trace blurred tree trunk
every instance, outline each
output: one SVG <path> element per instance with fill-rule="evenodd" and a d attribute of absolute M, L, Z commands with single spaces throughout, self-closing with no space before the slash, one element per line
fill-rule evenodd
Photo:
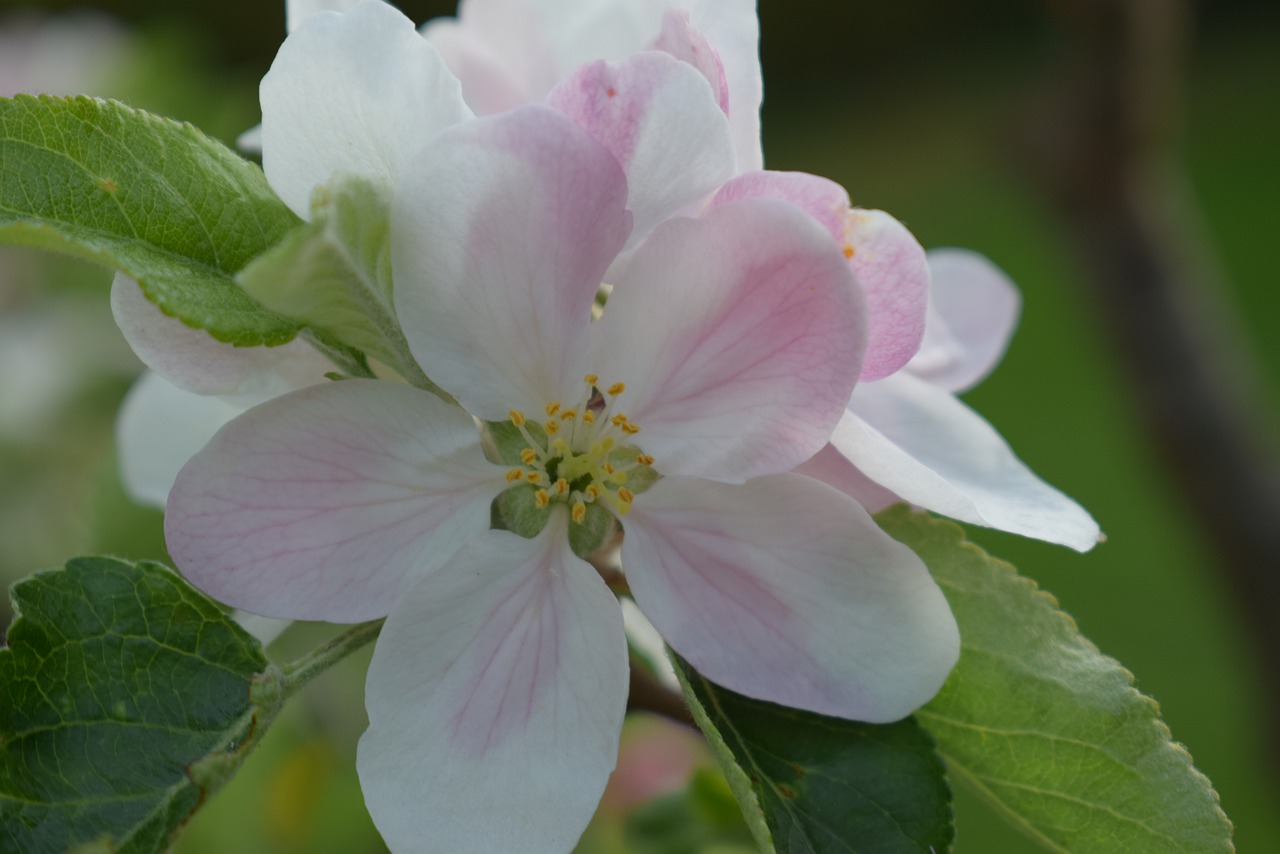
<path fill-rule="evenodd" d="M 1215 551 L 1217 563 L 1235 596 L 1264 681 L 1274 767 L 1280 768 L 1280 473 L 1263 382 L 1194 210 L 1175 148 L 1181 116 L 1182 66 L 1191 26 L 1191 10 L 1186 0 L 1051 0 L 1050 6 L 1065 42 L 1065 62 L 1030 141 L 1031 164 L 1057 207 L 1127 379 L 1150 445 Z"/>

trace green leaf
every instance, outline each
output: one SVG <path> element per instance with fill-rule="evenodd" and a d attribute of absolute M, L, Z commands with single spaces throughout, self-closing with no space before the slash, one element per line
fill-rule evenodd
<path fill-rule="evenodd" d="M 1209 781 L 1194 768 L 1186 749 L 1172 741 L 1155 702 L 1136 691 L 1129 673 L 1085 639 L 1054 599 L 1010 567 L 964 541 L 960 527 L 899 506 L 877 516 L 886 531 L 919 553 L 948 597 L 963 638 L 960 661 L 938 697 L 917 713 L 918 720 L 932 732 L 953 773 L 969 783 L 1050 850 L 1115 854 L 1232 851 L 1232 828 Z"/>
<path fill-rule="evenodd" d="M 942 761 L 935 752 L 932 738 L 911 719 L 888 725 L 876 725 L 833 718 L 750 699 L 709 682 L 677 656 L 672 657 L 696 721 L 703 730 L 734 791 L 758 843 L 766 850 L 789 854 L 796 852 L 926 852 L 949 850 L 953 837 L 951 798 Z"/>
<path fill-rule="evenodd" d="M 410 352 L 394 311 L 390 245 L 390 191 L 379 183 L 356 176 L 342 176 L 315 191 L 312 201 L 312 221 L 295 229 L 283 241 L 248 265 L 236 278 L 243 288 L 267 308 L 324 332 L 337 341 L 379 359 L 416 384 L 423 385 L 426 378 Z"/>
<path fill-rule="evenodd" d="M 38 573 L 15 584 L 11 592 L 16 616 L 0 660 L 0 853 L 59 854 L 75 847 L 138 854 L 168 850 L 177 831 L 206 798 L 232 774 L 280 708 L 284 695 L 282 674 L 267 661 L 257 641 L 168 569 L 153 563 L 134 564 L 110 558 L 83 558 L 70 561 L 64 569 Z"/>
<path fill-rule="evenodd" d="M 193 128 L 116 103 L 96 99 L 19 96 L 0 100 L 0 242 L 57 250 L 111 265 L 138 280 L 149 298 L 166 313 L 227 343 L 246 346 L 282 344 L 294 337 L 299 326 L 259 306 L 234 283 L 233 276 L 253 258 L 277 243 L 299 220 L 273 193 L 259 168 Z"/>

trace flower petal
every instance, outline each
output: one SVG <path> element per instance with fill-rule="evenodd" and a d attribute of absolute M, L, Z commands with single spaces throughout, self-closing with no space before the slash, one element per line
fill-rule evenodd
<path fill-rule="evenodd" d="M 592 305 L 603 274 L 625 242 L 630 228 L 624 175 L 610 153 L 568 118 L 545 107 L 529 106 L 453 128 L 431 143 L 405 178 L 393 209 L 392 232 L 396 309 L 413 355 L 435 382 L 455 396 L 471 413 L 488 420 L 503 420 L 511 408 L 539 410 L 549 401 L 577 395 L 587 367 L 587 329 Z"/>
<path fill-rule="evenodd" d="M 490 503 L 503 484 L 502 469 L 485 461 L 473 421 L 463 412 L 418 389 L 382 381 L 351 380 L 305 389 L 255 407 L 226 426 L 180 473 L 169 499 L 166 517 L 166 541 L 178 567 L 192 582 L 221 601 L 266 616 L 353 623 L 385 615 L 407 583 L 489 527 Z"/>
<path fill-rule="evenodd" d="M 855 499 L 864 509 L 873 514 L 902 501 L 903 499 L 872 480 L 855 466 L 830 443 L 815 455 L 795 468 L 792 472 L 820 480 Z"/>
<path fill-rule="evenodd" d="M 868 340 L 860 376 L 863 382 L 879 379 L 898 371 L 917 353 L 925 330 L 931 273 L 923 249 L 903 224 L 881 210 L 851 209 L 846 191 L 833 181 L 806 173 L 763 171 L 740 176 L 722 187 L 712 201 L 713 205 L 741 198 L 776 198 L 791 202 L 817 219 L 840 246 L 866 296 L 868 312 Z"/>
<path fill-rule="evenodd" d="M 394 187 L 403 168 L 424 142 L 442 129 L 471 116 L 458 82 L 434 48 L 417 33 L 411 21 L 389 4 L 370 0 L 341 15 L 327 11 L 313 14 L 285 40 L 270 70 L 263 79 L 260 92 L 263 115 L 263 168 L 272 187 L 298 215 L 309 219 L 312 190 L 342 171 L 385 180 Z"/>
<path fill-rule="evenodd" d="M 691 22 L 715 49 L 723 65 L 729 93 L 729 114 L 735 144 L 739 173 L 763 168 L 763 154 L 761 142 L 760 110 L 763 94 L 763 84 L 759 54 L 759 24 L 755 0 L 681 0 L 673 5 L 688 8 Z"/>
<path fill-rule="evenodd" d="M 277 347 L 236 347 L 216 340 L 205 331 L 191 328 L 175 318 L 169 317 L 147 299 L 137 282 L 118 272 L 112 284 L 111 305 L 116 322 L 132 349 L 147 366 L 176 386 L 199 395 L 242 395 L 246 397 L 242 409 L 255 402 L 321 381 L 334 365 L 304 341 L 298 339 Z"/>
<path fill-rule="evenodd" d="M 379 638 L 367 678 L 366 701 L 371 726 L 360 741 L 357 765 L 370 814 L 392 851 L 480 851 L 563 852 L 571 849 L 594 812 L 616 760 L 628 685 L 627 648 L 618 604 L 594 570 L 568 551 L 563 512 L 536 540 L 496 530 L 473 542 L 437 572 L 415 585 L 398 601 Z"/>
<path fill-rule="evenodd" d="M 196 394 L 175 386 L 156 373 L 149 372 L 143 374 L 130 390 L 121 406 L 116 423 L 116 442 L 121 481 L 127 494 L 140 504 L 163 509 L 179 471 L 212 437 L 222 426 L 245 411 L 247 405 L 239 405 L 219 397 Z"/>
<path fill-rule="evenodd" d="M 1068 546 L 1085 552 L 1099 541 L 1099 526 L 1082 507 L 1035 476 L 1017 457 L 991 424 L 949 393 L 905 372 L 875 383 L 859 385 L 852 398 L 850 411 L 834 432 L 831 443 L 868 477 L 911 503 L 955 519 Z"/>
<path fill-rule="evenodd" d="M 692 26 L 687 10 L 668 8 L 663 13 L 662 28 L 651 48 L 667 53 L 697 69 L 710 84 L 717 103 L 723 112 L 729 113 L 729 88 L 723 63 L 714 47 L 701 32 Z"/>
<path fill-rule="evenodd" d="M 1018 321 L 1020 310 L 1020 296 L 1015 285 L 1001 270 L 980 254 L 964 249 L 939 249 L 928 252 L 928 261 L 932 274 L 929 315 L 922 346 L 906 368 L 913 374 L 951 392 L 961 392 L 979 383 L 1001 360 Z"/>
<path fill-rule="evenodd" d="M 717 104 L 708 83 L 696 68 L 664 52 L 644 52 L 616 65 L 600 61 L 583 66 L 549 94 L 548 104 L 571 118 L 609 149 L 622 167 L 628 182 L 628 206 L 634 217 L 634 227 L 627 247 L 635 246 L 655 225 L 711 193 L 734 174 L 734 153 L 728 120 Z"/>
<path fill-rule="evenodd" d="M 782 202 L 752 199 L 717 206 L 703 220 L 667 220 L 637 251 L 592 332 L 595 370 L 606 383 L 624 381 L 629 389 L 618 403 L 642 430 L 636 440 L 663 473 L 704 476 L 729 481 L 788 470 L 821 449 L 842 412 L 857 375 L 864 340 L 862 300 L 844 259 L 812 219 Z"/>
<path fill-rule="evenodd" d="M 734 485 L 689 478 L 665 478 L 638 499 L 627 519 L 622 555 L 630 586 L 641 609 L 677 652 L 709 679 L 748 696 L 845 718 L 881 722 L 900 719 L 930 699 L 938 691 L 959 654 L 958 629 L 942 594 L 915 553 L 884 534 L 856 502 L 824 484 L 792 473 Z"/>
<path fill-rule="evenodd" d="M 315 14 L 323 11 L 346 12 L 358 5 L 359 0 L 286 0 L 286 30 L 291 32 L 298 28 L 306 19 Z"/>

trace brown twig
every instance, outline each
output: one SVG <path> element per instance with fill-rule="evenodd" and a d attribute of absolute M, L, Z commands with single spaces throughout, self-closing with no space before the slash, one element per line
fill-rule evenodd
<path fill-rule="evenodd" d="M 646 711 L 666 717 L 694 728 L 695 724 L 684 698 L 680 694 L 666 686 L 639 663 L 632 662 L 630 673 L 630 691 L 628 702 L 628 711 Z"/>
<path fill-rule="evenodd" d="M 1180 118 L 1181 64 L 1191 14 L 1184 0 L 1055 0 L 1053 6 L 1070 49 L 1061 92 L 1032 147 L 1037 172 L 1058 206 L 1116 350 L 1122 360 L 1151 445 L 1203 529 L 1244 616 L 1265 683 L 1275 759 L 1280 760 L 1280 570 L 1280 463 L 1267 438 L 1272 420 L 1253 359 L 1196 222 L 1172 148 Z"/>

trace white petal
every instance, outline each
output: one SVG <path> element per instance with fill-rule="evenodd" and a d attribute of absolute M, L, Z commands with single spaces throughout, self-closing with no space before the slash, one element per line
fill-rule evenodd
<path fill-rule="evenodd" d="M 502 468 L 484 460 L 474 422 L 462 410 L 418 389 L 385 381 L 350 380 L 308 388 L 254 407 L 222 429 L 180 473 L 168 500 L 165 537 L 176 565 L 189 580 L 222 602 L 266 616 L 355 623 L 385 615 L 407 584 L 489 527 L 491 501 L 504 485 Z"/>
<path fill-rule="evenodd" d="M 587 365 L 587 333 L 592 303 L 604 273 L 626 240 L 630 227 L 624 175 L 609 152 L 568 118 L 543 106 L 529 106 L 453 128 L 431 143 L 405 179 L 393 209 L 392 234 L 396 309 L 411 351 L 426 373 L 474 414 L 487 420 L 503 420 L 511 408 L 538 412 L 548 401 L 577 397 Z"/>
<path fill-rule="evenodd" d="M 789 470 L 821 449 L 842 413 L 858 373 L 865 336 L 864 302 L 843 256 L 815 220 L 789 204 L 773 200 L 749 199 L 716 206 L 701 220 L 675 219 L 664 222 L 640 248 L 611 296 L 600 321 L 592 325 L 593 365 L 604 383 L 624 382 L 628 388 L 617 404 L 642 430 L 635 439 L 664 474 L 687 474 L 732 481 Z"/>
<path fill-rule="evenodd" d="M 147 366 L 178 387 L 199 395 L 236 395 L 255 402 L 322 381 L 335 366 L 303 340 L 298 339 L 277 347 L 238 347 L 218 341 L 204 331 L 189 327 L 177 319 L 166 315 L 146 298 L 137 282 L 118 272 L 112 284 L 111 305 L 116 322 L 132 349 Z"/>
<path fill-rule="evenodd" d="M 691 22 L 707 39 L 715 49 L 723 64 L 729 92 L 729 117 L 732 125 L 739 173 L 763 168 L 763 154 L 761 140 L 760 111 L 763 95 L 763 84 L 759 54 L 759 27 L 755 0 L 685 0 L 676 4 L 689 8 Z"/>
<path fill-rule="evenodd" d="M 961 392 L 976 385 L 999 363 L 1017 324 L 1020 310 L 1020 297 L 1015 285 L 1003 272 L 982 255 L 964 249 L 934 249 L 927 254 L 932 280 L 929 309 L 924 338 L 919 351 L 906 366 L 907 371 L 951 392 Z"/>
<path fill-rule="evenodd" d="M 839 424 L 830 442 L 872 480 L 913 504 L 956 519 L 1069 546 L 1084 552 L 1099 542 L 1099 527 L 1082 507 L 1035 476 L 1018 458 L 990 424 L 951 394 L 905 372 L 877 382 L 860 384 L 853 395 L 849 413 Z"/>
<path fill-rule="evenodd" d="M 418 34 L 410 20 L 380 0 L 366 0 L 344 15 L 324 11 L 311 16 L 286 39 L 260 87 L 263 116 L 263 168 L 273 188 L 298 215 L 309 219 L 312 190 L 340 171 L 384 180 L 394 187 L 407 163 L 435 133 L 472 115 L 463 101 L 459 83 L 435 49 Z"/>
<path fill-rule="evenodd" d="M 286 0 L 286 30 L 291 32 L 298 28 L 306 19 L 315 14 L 322 11 L 345 12 L 353 8 L 358 4 L 359 0 Z"/>
<path fill-rule="evenodd" d="M 941 686 L 959 654 L 959 633 L 944 597 L 917 556 L 882 532 L 856 502 L 822 482 L 786 473 L 733 485 L 688 478 L 666 478 L 638 498 L 626 520 L 622 556 L 630 586 L 641 609 L 676 651 L 709 679 L 748 696 L 840 717 L 878 722 L 897 720 L 929 700 Z"/>
<path fill-rule="evenodd" d="M 565 852 L 571 849 L 593 813 L 616 761 L 628 681 L 626 644 L 618 604 L 594 570 L 567 550 L 564 514 L 560 512 L 535 541 L 496 530 L 466 547 L 447 565 L 409 590 L 398 602 L 382 632 L 367 676 L 366 700 L 371 725 L 360 741 L 357 765 L 370 814 L 393 852 Z"/>
<path fill-rule="evenodd" d="M 116 423 L 116 438 L 119 469 L 124 490 L 138 503 L 163 509 L 178 472 L 212 437 L 222 426 L 245 411 L 248 405 L 231 402 L 219 397 L 195 394 L 173 385 L 155 373 L 145 373 L 132 387 L 121 406 Z"/>
<path fill-rule="evenodd" d="M 569 116 L 610 150 L 625 172 L 628 185 L 628 207 L 634 215 L 634 227 L 627 247 L 634 247 L 658 223 L 703 198 L 734 175 L 734 153 L 728 120 L 718 105 L 709 83 L 695 67 L 664 52 L 645 52 L 616 65 L 600 61 L 582 67 L 549 94 L 547 104 Z"/>

